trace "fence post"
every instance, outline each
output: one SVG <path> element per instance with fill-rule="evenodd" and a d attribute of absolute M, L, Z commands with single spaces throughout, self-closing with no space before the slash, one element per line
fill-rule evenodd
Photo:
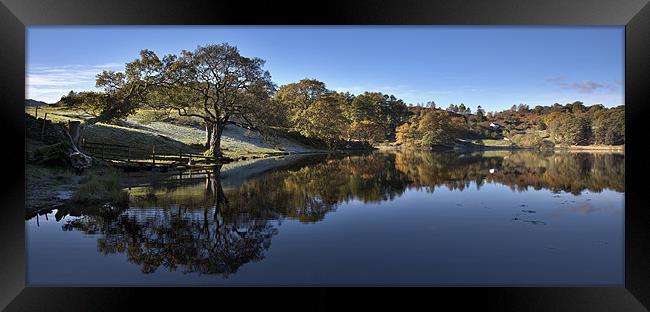
<path fill-rule="evenodd" d="M 131 162 L 130 161 L 131 155 L 130 146 L 127 146 L 127 163 Z"/>
<path fill-rule="evenodd" d="M 36 106 L 35 109 L 35 118 L 38 119 L 38 106 Z"/>
<path fill-rule="evenodd" d="M 182 163 L 182 149 L 179 148 L 179 163 Z"/>
<path fill-rule="evenodd" d="M 152 160 L 154 166 L 155 164 L 155 142 L 152 146 Z"/>
<path fill-rule="evenodd" d="M 41 134 L 41 140 L 42 142 L 44 138 L 44 134 L 47 118 L 47 113 L 45 113 L 45 116 L 43 122 Z"/>

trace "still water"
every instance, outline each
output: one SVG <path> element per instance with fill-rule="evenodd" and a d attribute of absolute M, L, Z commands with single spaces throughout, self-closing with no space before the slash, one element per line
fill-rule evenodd
<path fill-rule="evenodd" d="M 375 152 L 371 154 L 291 156 L 228 166 L 206 172 L 125 177 L 131 200 L 129 209 L 113 209 L 105 207 L 70 207 L 53 211 L 27 220 L 27 282 L 30 286 L 83 285 L 397 285 L 478 286 L 588 285 L 621 286 L 624 282 L 624 155 L 607 153 L 553 153 L 521 152 L 440 153 L 410 152 Z"/>

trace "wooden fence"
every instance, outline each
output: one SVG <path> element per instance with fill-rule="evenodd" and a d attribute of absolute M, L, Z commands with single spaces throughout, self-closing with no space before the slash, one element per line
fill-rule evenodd
<path fill-rule="evenodd" d="M 164 153 L 156 152 L 156 146 L 152 145 L 147 149 L 139 147 L 124 145 L 95 142 L 91 142 L 84 140 L 81 145 L 83 151 L 92 156 L 101 159 L 128 162 L 148 162 L 154 165 L 159 164 L 188 164 L 189 162 L 206 161 L 212 160 L 212 157 L 206 156 L 200 154 L 188 153 L 179 148 L 178 153 L 171 154 L 168 151 Z"/>

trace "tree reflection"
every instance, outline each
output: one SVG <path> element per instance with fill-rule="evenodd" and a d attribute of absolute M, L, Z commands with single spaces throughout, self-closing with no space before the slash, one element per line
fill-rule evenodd
<path fill-rule="evenodd" d="M 597 193 L 607 188 L 624 193 L 624 154 L 511 152 L 458 154 L 450 153 L 412 152 L 317 156 L 310 161 L 301 161 L 233 185 L 224 186 L 220 166 L 202 176 L 200 181 L 190 182 L 180 186 L 133 188 L 131 208 L 123 211 L 110 209 L 84 210 L 79 218 L 65 223 L 64 230 L 78 230 L 88 233 L 104 234 L 98 240 L 98 250 L 105 254 L 125 253 L 129 261 L 139 265 L 144 273 L 154 272 L 161 266 L 173 270 L 228 276 L 236 272 L 242 265 L 263 259 L 272 237 L 278 233 L 275 223 L 287 218 L 307 223 L 320 221 L 341 203 L 356 200 L 366 203 L 387 201 L 402 195 L 409 187 L 432 192 L 441 187 L 462 192 L 473 184 L 478 188 L 489 182 L 505 185 L 516 191 L 547 189 L 554 192 L 565 191 L 576 195 L 586 190 Z"/>
<path fill-rule="evenodd" d="M 223 191 L 219 174 L 220 169 L 216 168 L 211 174 L 206 176 L 204 195 L 211 202 L 205 202 L 202 211 L 188 210 L 179 206 L 175 208 L 151 209 L 145 211 L 129 209 L 116 216 L 112 214 L 98 213 L 85 215 L 64 225 L 65 230 L 75 229 L 90 233 L 102 233 L 104 237 L 98 238 L 98 250 L 104 254 L 125 253 L 130 262 L 140 265 L 144 273 L 152 273 L 162 265 L 172 271 L 180 268 L 184 273 L 195 272 L 206 274 L 221 274 L 226 277 L 235 272 L 245 263 L 263 259 L 265 250 L 269 249 L 271 237 L 277 233 L 277 229 L 266 219 L 249 218 L 245 211 L 233 209 Z M 155 197 L 148 196 L 148 200 L 155 201 Z"/>
<path fill-rule="evenodd" d="M 594 192 L 600 192 L 605 188 L 624 193 L 624 154 L 570 153 L 554 154 L 556 153 L 517 152 L 504 155 L 488 156 L 479 153 L 475 154 L 456 155 L 447 153 L 401 153 L 397 155 L 397 168 L 414 179 L 412 186 L 430 188 L 444 185 L 451 190 L 457 189 L 462 190 L 474 182 L 479 189 L 484 183 L 497 183 L 509 186 L 513 190 L 525 191 L 530 187 L 537 190 L 542 189 L 548 189 L 554 192 L 565 191 L 577 195 L 586 190 Z"/>

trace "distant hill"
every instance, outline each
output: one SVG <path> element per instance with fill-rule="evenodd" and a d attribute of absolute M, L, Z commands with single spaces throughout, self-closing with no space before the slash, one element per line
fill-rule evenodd
<path fill-rule="evenodd" d="M 48 105 L 48 103 L 31 99 L 26 99 L 25 102 L 25 106 L 41 106 Z"/>

